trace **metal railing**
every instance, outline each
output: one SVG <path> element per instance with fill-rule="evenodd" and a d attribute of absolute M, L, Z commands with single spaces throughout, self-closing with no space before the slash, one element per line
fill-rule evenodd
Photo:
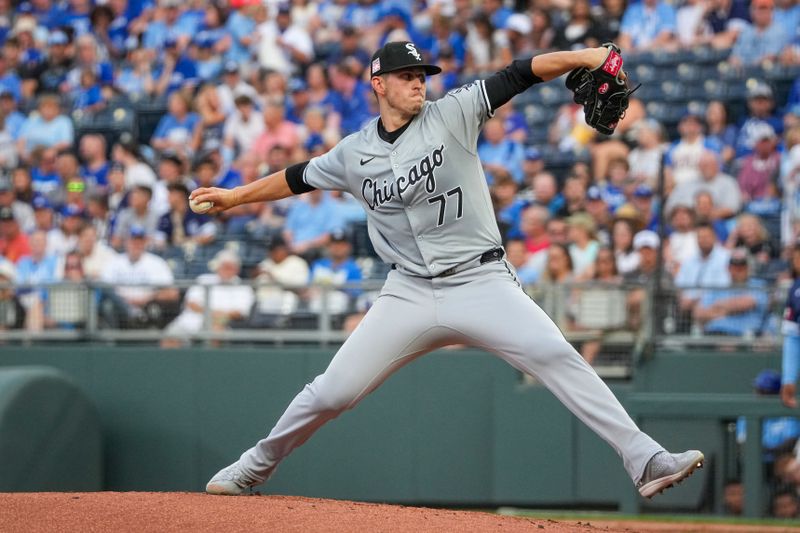
<path fill-rule="evenodd" d="M 250 281 L 242 282 L 253 290 L 254 306 L 242 316 L 219 323 L 213 312 L 215 292 L 225 286 L 199 285 L 189 280 L 171 284 L 171 299 L 159 299 L 159 291 L 166 287 L 111 285 L 96 283 L 55 283 L 39 285 L 0 285 L 0 341 L 28 343 L 58 341 L 119 343 L 128 342 L 160 342 L 171 336 L 188 343 L 295 343 L 334 344 L 344 342 L 352 326 L 378 295 L 382 282 L 374 281 L 345 286 L 315 285 L 293 288 Z M 700 303 L 710 293 L 721 297 L 737 289 L 670 289 L 659 293 L 655 303 L 652 289 L 642 285 L 621 284 L 580 283 L 576 284 L 539 284 L 525 289 L 561 329 L 569 341 L 590 360 L 606 367 L 617 366 L 624 376 L 650 346 L 679 349 L 696 346 L 775 348 L 780 341 L 779 323 L 786 287 L 740 289 L 760 295 L 760 319 L 737 334 L 709 331 L 681 301 L 693 293 Z M 183 298 L 191 287 L 202 291 L 202 319 L 195 330 L 173 335 L 169 325 L 187 308 Z M 19 301 L 27 316 L 22 327 L 13 328 L 13 297 Z M 125 300 L 131 289 L 142 305 L 134 306 Z"/>

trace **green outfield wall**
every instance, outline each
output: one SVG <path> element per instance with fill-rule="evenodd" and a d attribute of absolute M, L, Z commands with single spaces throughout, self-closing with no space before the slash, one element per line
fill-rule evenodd
<path fill-rule="evenodd" d="M 356 408 L 326 426 L 281 465 L 264 492 L 362 500 L 436 504 L 515 505 L 617 505 L 631 485 L 616 454 L 572 416 L 544 387 L 523 382 L 518 371 L 484 352 L 443 350 L 425 357 L 404 368 Z M 209 477 L 264 435 L 299 389 L 325 369 L 334 348 L 250 348 L 170 350 L 140 347 L 79 346 L 0 347 L 0 367 L 39 365 L 54 367 L 70 377 L 96 407 L 103 433 L 105 490 L 201 490 Z M 754 375 L 764 367 L 780 368 L 776 353 L 711 353 L 661 354 L 640 364 L 633 382 L 608 383 L 623 403 L 631 392 L 653 391 L 749 393 Z M 723 447 L 721 432 L 708 420 L 671 419 L 643 419 L 642 426 L 668 448 L 701 447 L 712 458 Z M 665 494 L 659 505 L 692 509 L 699 505 L 713 469 L 704 469 L 676 491 Z"/>

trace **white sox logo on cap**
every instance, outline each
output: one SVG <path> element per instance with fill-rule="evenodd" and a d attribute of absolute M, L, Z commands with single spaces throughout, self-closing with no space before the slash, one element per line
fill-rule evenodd
<path fill-rule="evenodd" d="M 408 53 L 413 56 L 416 60 L 421 62 L 422 58 L 420 54 L 413 43 L 409 42 L 405 46 L 409 51 Z"/>

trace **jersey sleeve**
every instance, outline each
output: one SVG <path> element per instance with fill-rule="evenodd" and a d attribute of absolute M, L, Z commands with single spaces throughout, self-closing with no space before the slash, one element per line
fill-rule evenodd
<path fill-rule="evenodd" d="M 320 156 L 315 157 L 310 160 L 303 173 L 303 181 L 308 185 L 317 189 L 330 190 L 339 190 L 344 191 L 348 190 L 346 176 L 345 154 L 349 143 L 343 140 L 328 152 Z"/>
<path fill-rule="evenodd" d="M 478 138 L 481 129 L 487 120 L 494 115 L 492 110 L 483 80 L 477 80 L 449 92 L 443 97 L 432 104 L 439 114 L 447 129 L 468 152 L 475 152 Z"/>

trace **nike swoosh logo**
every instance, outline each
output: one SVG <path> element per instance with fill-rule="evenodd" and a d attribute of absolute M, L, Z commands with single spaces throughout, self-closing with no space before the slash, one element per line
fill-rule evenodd
<path fill-rule="evenodd" d="M 360 162 L 361 166 L 362 166 L 368 163 L 373 160 L 376 156 L 373 156 L 373 157 L 366 159 L 360 159 Z"/>

